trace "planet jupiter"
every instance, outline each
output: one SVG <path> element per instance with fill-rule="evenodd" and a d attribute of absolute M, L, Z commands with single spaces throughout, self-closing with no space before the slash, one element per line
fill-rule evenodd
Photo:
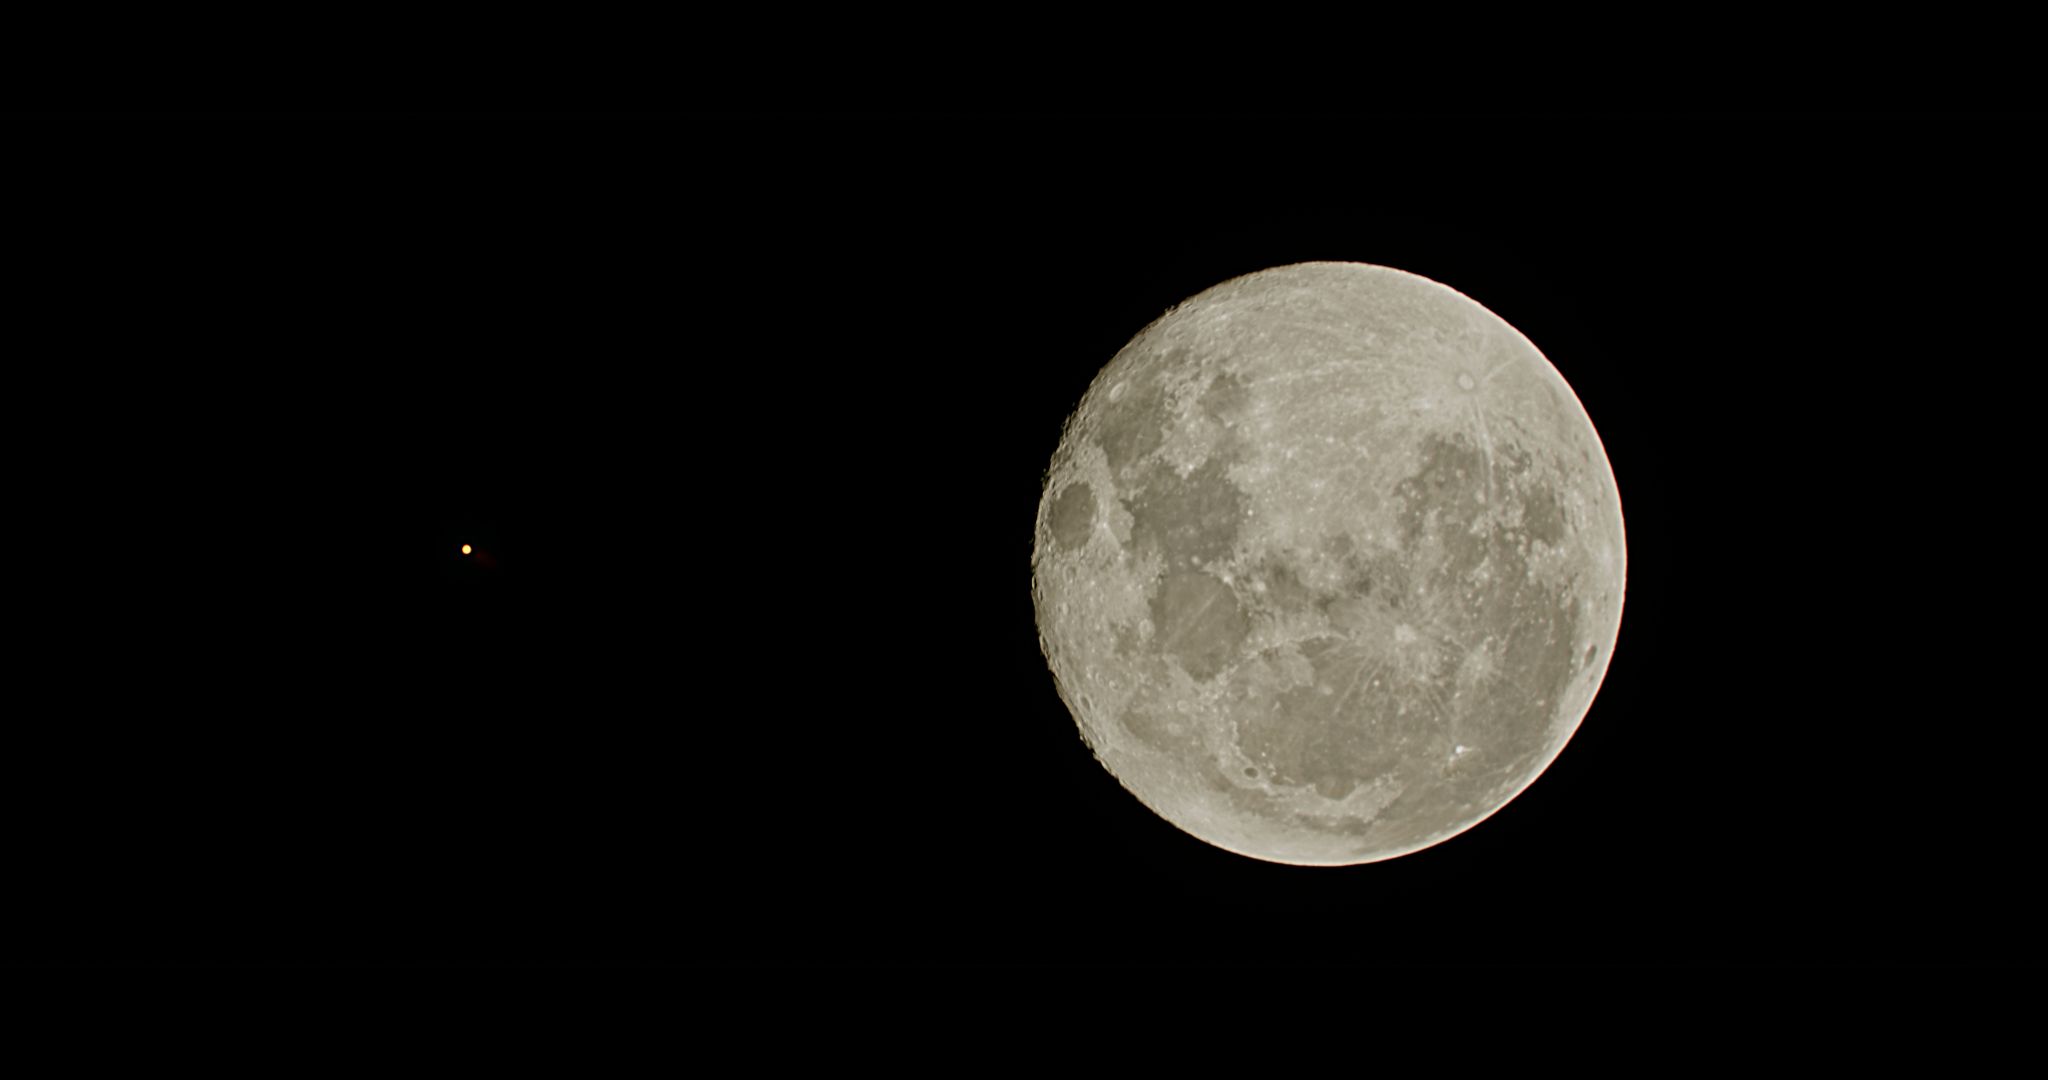
<path fill-rule="evenodd" d="M 1137 334 L 1101 371 L 1068 421 L 1047 473 L 1033 544 L 1033 593 L 1040 640 L 1052 675 L 1087 744 L 1117 782 L 1160 817 L 1202 841 L 1256 859 L 1307 865 L 1362 864 L 1416 852 L 1475 827 L 1536 781 L 1582 723 L 1607 669 L 1623 607 L 1626 555 L 1621 504 L 1604 447 L 1572 388 L 1532 342 L 1475 301 L 1444 285 L 1390 267 L 1308 262 L 1228 280 L 1182 303 Z"/>

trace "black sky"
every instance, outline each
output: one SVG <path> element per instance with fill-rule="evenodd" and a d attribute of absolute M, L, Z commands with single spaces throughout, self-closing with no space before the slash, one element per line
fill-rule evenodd
<path fill-rule="evenodd" d="M 27 959 L 276 963 L 623 962 L 1997 962 L 2040 957 L 2019 893 L 2038 813 L 2020 756 L 2029 710 L 1993 704 L 2017 624 L 1997 619 L 2000 470 L 1976 424 L 2030 359 L 2040 218 L 2005 117 L 1932 115 L 1368 115 L 74 118 L 23 127 L 15 349 L 40 446 L 25 470 L 49 629 L 28 650 L 51 685 L 14 708 L 15 887 L 45 912 L 18 944 Z M 1053 691 L 1030 621 L 1029 555 L 1038 484 L 1065 416 L 1102 363 L 1170 304 L 1236 274 L 1313 258 L 1387 263 L 1454 285 L 1529 335 L 1573 385 L 1610 451 L 1628 523 L 1629 599 L 1613 665 L 1590 716 L 1546 776 L 1489 822 L 1440 847 L 1377 866 L 1313 870 L 1261 864 L 1206 847 L 1145 811 L 1093 762 Z"/>

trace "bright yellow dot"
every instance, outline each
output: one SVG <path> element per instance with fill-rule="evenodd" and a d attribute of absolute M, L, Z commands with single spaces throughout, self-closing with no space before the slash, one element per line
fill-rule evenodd
<path fill-rule="evenodd" d="M 461 546 L 461 553 L 465 555 L 470 554 L 472 550 L 471 545 L 466 543 Z"/>

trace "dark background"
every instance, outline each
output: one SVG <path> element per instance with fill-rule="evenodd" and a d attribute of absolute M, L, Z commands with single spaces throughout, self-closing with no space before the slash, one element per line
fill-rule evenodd
<path fill-rule="evenodd" d="M 1418 964 L 2038 961 L 2025 874 L 2039 817 L 2025 752 L 2040 708 L 2002 687 L 2026 683 L 2033 541 L 2009 506 L 2034 485 L 1992 441 L 2038 352 L 2039 200 L 2016 147 L 2030 120 L 1992 115 L 1353 115 L 78 117 L 15 122 L 13 365 L 24 571 L 8 792 L 17 958 L 77 962 L 437 963 L 930 961 Z M 1529 335 L 1571 383 L 1600 431 L 1621 488 L 1631 557 L 1627 609 L 1612 668 L 1580 732 L 1538 783 L 1480 827 L 1437 847 L 1379 865 L 1306 870 L 1210 849 L 1146 811 L 1092 760 L 1054 691 L 1031 622 L 1028 555 L 1041 474 L 1086 383 L 1129 337 L 1173 303 L 1237 274 L 1312 258 L 1386 263 L 1453 285 Z"/>

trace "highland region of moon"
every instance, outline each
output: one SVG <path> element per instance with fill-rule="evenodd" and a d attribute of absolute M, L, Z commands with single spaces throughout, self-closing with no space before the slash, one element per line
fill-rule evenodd
<path fill-rule="evenodd" d="M 1527 338 L 1469 297 L 1417 275 L 1367 264 L 1308 262 L 1231 279 L 1180 304 L 1139 333 L 1097 376 L 1068 422 L 1048 472 L 1035 532 L 1033 591 L 1040 641 L 1059 690 L 1096 757 L 1139 800 L 1180 829 L 1222 849 L 1269 861 L 1326 866 L 1374 862 L 1427 848 L 1481 823 L 1531 784 L 1554 760 L 1586 715 L 1607 668 L 1623 608 L 1626 554 L 1620 500 L 1603 446 L 1572 388 Z"/>

